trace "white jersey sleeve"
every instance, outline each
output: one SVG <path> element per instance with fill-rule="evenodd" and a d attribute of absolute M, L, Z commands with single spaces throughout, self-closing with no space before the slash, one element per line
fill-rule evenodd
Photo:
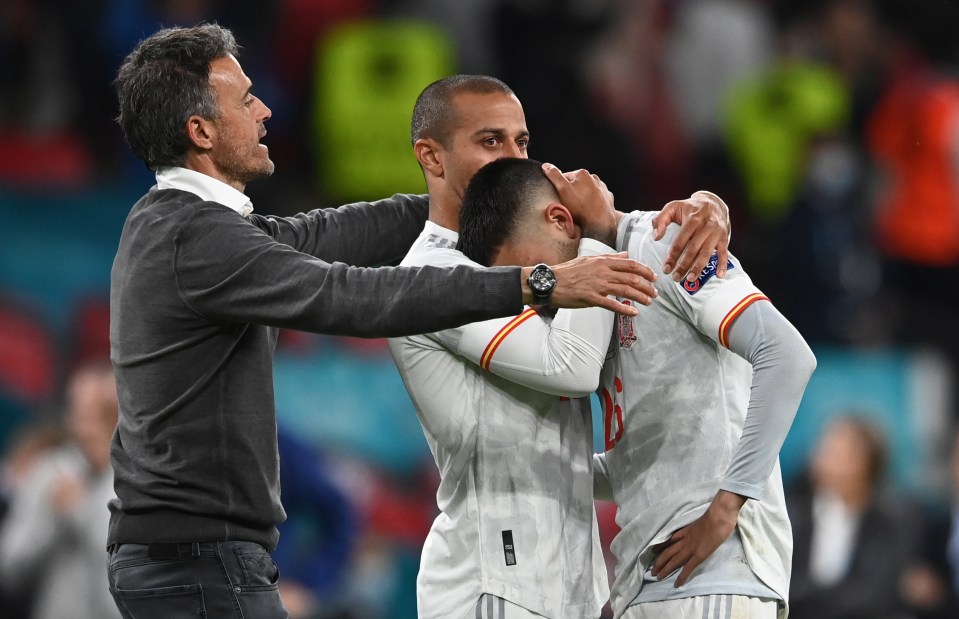
<path fill-rule="evenodd" d="M 588 396 L 596 390 L 613 326 L 614 314 L 605 308 L 559 309 L 552 315 L 529 307 L 518 316 L 480 322 L 431 334 L 427 336 L 448 350 L 497 375 L 513 382 L 542 392 L 573 398 Z M 440 266 L 470 263 L 464 255 L 452 249 L 431 251 L 428 263 Z M 579 256 L 613 253 L 613 249 L 592 239 L 582 239 Z"/>
<path fill-rule="evenodd" d="M 762 498 L 766 488 L 766 480 L 775 465 L 780 450 L 790 429 L 807 383 L 816 365 L 815 357 L 798 331 L 776 309 L 770 302 L 751 304 L 736 320 L 730 331 L 728 348 L 749 361 L 753 369 L 750 397 L 741 439 L 720 488 L 751 498 Z"/>
<path fill-rule="evenodd" d="M 732 255 L 728 261 L 726 276 L 721 279 L 715 276 L 719 259 L 715 253 L 694 282 L 675 282 L 668 276 L 658 278 L 657 290 L 694 325 L 706 336 L 728 348 L 728 335 L 730 327 L 743 310 L 756 301 L 768 299 L 754 284 Z M 665 258 L 665 250 L 673 240 L 679 229 L 677 225 L 670 225 L 662 242 L 645 244 L 644 249 L 648 256 L 632 258 L 643 259 L 659 268 Z"/>

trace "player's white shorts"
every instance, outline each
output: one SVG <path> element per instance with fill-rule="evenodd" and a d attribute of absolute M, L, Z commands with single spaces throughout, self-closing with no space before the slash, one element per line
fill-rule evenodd
<path fill-rule="evenodd" d="M 623 614 L 623 619 L 727 619 L 733 617 L 747 619 L 777 619 L 778 600 L 737 595 L 708 595 L 653 602 L 645 602 L 629 606 Z"/>
<path fill-rule="evenodd" d="M 512 603 L 502 598 L 488 594 L 483 594 L 479 599 L 473 612 L 463 619 L 544 619 L 542 615 L 530 611 L 525 608 Z"/>

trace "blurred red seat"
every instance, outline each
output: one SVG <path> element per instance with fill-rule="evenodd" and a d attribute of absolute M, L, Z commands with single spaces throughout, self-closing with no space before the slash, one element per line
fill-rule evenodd
<path fill-rule="evenodd" d="M 93 163 L 89 150 L 77 134 L 70 132 L 43 134 L 9 130 L 0 133 L 0 183 L 9 187 L 47 189 L 53 188 L 72 189 L 85 186 L 93 175 Z"/>
<path fill-rule="evenodd" d="M 36 403 L 53 397 L 56 386 L 56 354 L 55 339 L 48 326 L 29 308 L 7 300 L 0 300 L 0 390 L 20 400 Z"/>

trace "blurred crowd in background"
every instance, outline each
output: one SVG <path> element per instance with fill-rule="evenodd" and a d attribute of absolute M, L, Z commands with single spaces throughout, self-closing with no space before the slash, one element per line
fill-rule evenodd
<path fill-rule="evenodd" d="M 599 173 L 614 192 L 619 210 L 657 210 L 666 202 L 708 188 L 729 203 L 733 250 L 756 282 L 811 343 L 821 360 L 789 446 L 795 466 L 785 468 L 796 545 L 791 598 L 794 619 L 959 617 L 959 399 L 953 394 L 959 361 L 959 2 L 949 0 L 5 0 L 0 3 L 0 442 L 0 608 L 4 617 L 98 618 L 116 616 L 105 588 L 106 501 L 112 491 L 107 451 L 117 407 L 109 361 L 108 273 L 125 213 L 154 179 L 121 140 L 111 81 L 123 57 L 145 36 L 161 27 L 215 21 L 234 30 L 256 93 L 273 111 L 265 141 L 277 166 L 274 177 L 247 187 L 257 212 L 282 215 L 400 192 L 426 191 L 409 146 L 409 116 L 417 93 L 432 80 L 454 72 L 496 75 L 511 86 L 525 107 L 533 158 Z M 414 583 L 421 544 L 435 514 L 436 470 L 383 342 L 287 333 L 279 338 L 277 379 L 283 500 L 289 514 L 276 556 L 292 617 L 415 617 Z M 615 531 L 614 506 L 598 503 L 606 545 Z"/>

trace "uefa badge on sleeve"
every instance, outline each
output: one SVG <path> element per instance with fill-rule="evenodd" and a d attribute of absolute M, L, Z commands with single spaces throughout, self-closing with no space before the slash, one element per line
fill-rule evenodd
<path fill-rule="evenodd" d="M 718 255 L 714 252 L 706 266 L 703 269 L 697 279 L 693 281 L 683 280 L 680 283 L 681 287 L 690 295 L 696 294 L 716 273 L 718 262 Z M 734 268 L 733 262 L 727 260 L 727 270 Z"/>

